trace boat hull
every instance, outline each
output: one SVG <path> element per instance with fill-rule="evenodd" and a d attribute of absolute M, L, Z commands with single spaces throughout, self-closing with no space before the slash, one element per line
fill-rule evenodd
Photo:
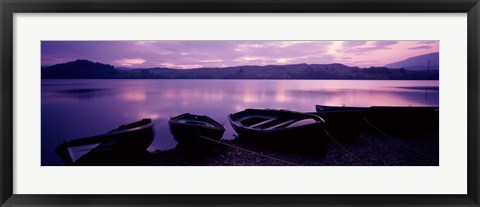
<path fill-rule="evenodd" d="M 407 133 L 424 131 L 432 132 L 438 135 L 439 129 L 439 111 L 438 107 L 371 107 L 367 109 L 365 119 L 372 125 L 376 127 L 381 130 L 388 131 Z"/>
<path fill-rule="evenodd" d="M 209 149 L 219 144 L 214 141 L 221 141 L 225 130 L 217 130 L 209 128 L 198 126 L 187 126 L 175 124 L 170 124 L 170 129 L 171 133 L 177 142 L 182 145 L 195 146 L 199 148 Z"/>
<path fill-rule="evenodd" d="M 316 110 L 318 114 L 326 119 L 327 125 L 327 129 L 332 128 L 332 129 L 341 130 L 342 126 L 346 131 L 351 129 L 354 131 L 360 130 L 366 127 L 374 127 L 379 130 L 389 132 L 402 133 L 424 131 L 438 133 L 439 125 L 439 107 L 407 107 L 385 106 L 359 107 L 327 106 L 317 105 Z M 352 121 L 341 122 L 348 119 Z"/>
<path fill-rule="evenodd" d="M 304 152 L 322 155 L 326 153 L 327 148 L 324 132 L 325 123 L 321 118 L 315 115 L 279 110 L 264 110 L 249 109 L 229 116 L 232 127 L 238 134 L 238 140 L 257 144 L 263 146 L 290 151 Z M 241 124 L 242 114 L 238 114 L 243 112 L 245 116 L 254 117 L 250 119 L 255 119 L 255 117 L 269 117 L 282 119 L 282 117 L 287 117 L 284 122 L 288 122 L 288 119 L 307 119 L 309 118 L 317 120 L 315 122 L 304 125 L 288 128 L 290 127 L 277 128 L 271 129 L 273 124 L 267 125 L 268 128 L 263 128 L 249 127 Z M 278 121 L 274 124 L 278 125 Z"/>
<path fill-rule="evenodd" d="M 183 114 L 176 117 L 171 118 L 169 122 L 170 131 L 175 140 L 179 143 L 179 148 L 185 149 L 189 151 L 195 151 L 199 152 L 201 151 L 210 150 L 217 146 L 219 141 L 221 140 L 225 131 L 224 127 L 220 124 L 214 120 L 209 117 L 191 114 Z"/>
<path fill-rule="evenodd" d="M 65 142 L 56 149 L 56 153 L 59 154 L 66 165 L 121 165 L 130 163 L 133 160 L 148 153 L 147 149 L 152 142 L 154 135 L 153 122 L 146 120 L 144 125 L 130 129 L 117 129 L 103 135 L 96 136 L 73 140 Z"/>

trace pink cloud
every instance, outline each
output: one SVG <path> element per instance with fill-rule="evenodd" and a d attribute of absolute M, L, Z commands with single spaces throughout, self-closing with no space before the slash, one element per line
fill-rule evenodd
<path fill-rule="evenodd" d="M 425 46 L 420 46 L 408 48 L 413 50 L 422 49 L 430 49 L 433 47 L 431 46 L 427 46 L 423 45 Z"/>
<path fill-rule="evenodd" d="M 116 60 L 115 62 L 120 65 L 123 66 L 128 66 L 126 67 L 131 66 L 138 65 L 142 64 L 146 62 L 146 60 L 141 58 L 134 58 L 130 59 L 124 59 Z"/>

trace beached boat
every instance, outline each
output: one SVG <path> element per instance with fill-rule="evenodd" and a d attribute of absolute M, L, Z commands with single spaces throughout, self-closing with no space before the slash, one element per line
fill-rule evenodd
<path fill-rule="evenodd" d="M 327 132 L 336 140 L 342 142 L 352 142 L 356 141 L 358 137 L 362 132 L 365 128 L 364 117 L 364 108 L 358 107 L 345 107 L 327 106 L 317 105 L 316 107 L 317 115 L 321 117 L 325 120 Z"/>
<path fill-rule="evenodd" d="M 424 130 L 434 131 L 434 132 L 438 133 L 439 121 L 439 107 L 435 106 L 382 106 L 360 107 L 330 106 L 316 105 L 316 111 L 323 117 L 327 115 L 334 116 L 338 115 L 342 113 L 348 114 L 345 119 L 350 118 L 357 120 L 358 116 L 362 116 L 364 123 L 381 130 L 387 130 L 400 131 L 405 129 Z M 338 125 L 338 127 L 349 127 L 353 125 L 349 124 L 349 125 L 344 124 L 340 121 L 332 123 L 334 125 Z"/>
<path fill-rule="evenodd" d="M 257 109 L 247 109 L 243 111 L 229 115 L 230 122 L 233 128 L 239 134 L 239 139 L 254 142 L 273 147 L 289 149 L 313 151 L 324 153 L 326 149 L 326 145 L 324 137 L 324 131 L 325 123 L 323 119 L 316 115 L 292 111 L 267 109 L 263 110 Z"/>
<path fill-rule="evenodd" d="M 316 105 L 316 111 L 320 113 L 327 112 L 340 112 L 357 111 L 362 111 L 368 108 L 369 107 L 356 107 L 338 106 L 330 106 L 320 105 Z"/>
<path fill-rule="evenodd" d="M 219 123 L 211 118 L 207 116 L 198 115 L 187 113 L 181 115 L 173 117 L 169 120 L 169 125 L 171 134 L 173 135 L 176 141 L 180 144 L 197 150 L 202 149 L 208 149 L 218 144 L 217 142 L 221 140 L 225 131 L 225 129 L 222 124 Z"/>
<path fill-rule="evenodd" d="M 105 134 L 89 137 L 66 141 L 56 148 L 55 152 L 60 156 L 66 165 L 106 165 L 119 163 L 123 163 L 125 160 L 136 156 L 140 153 L 146 152 L 146 148 L 152 143 L 154 135 L 153 122 L 151 119 L 143 119 L 143 120 L 119 126 L 119 127 Z"/>

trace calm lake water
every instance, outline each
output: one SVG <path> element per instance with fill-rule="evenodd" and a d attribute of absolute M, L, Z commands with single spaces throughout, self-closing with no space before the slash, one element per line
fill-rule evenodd
<path fill-rule="evenodd" d="M 42 165 L 63 165 L 59 157 L 54 153 L 54 149 L 65 140 L 85 137 L 105 133 L 121 125 L 145 118 L 152 118 L 155 122 L 155 138 L 148 150 L 153 151 L 157 149 L 164 150 L 174 148 L 177 144 L 169 132 L 168 119 L 173 116 L 188 112 L 203 115 L 207 115 L 225 125 L 226 131 L 224 135 L 224 139 L 232 139 L 235 133 L 228 122 L 227 115 L 249 108 L 265 108 L 286 109 L 309 112 L 315 111 L 315 104 L 330 105 L 363 106 L 379 105 L 388 106 L 439 106 L 439 81 L 383 81 L 361 80 L 42 80 L 41 119 Z"/>

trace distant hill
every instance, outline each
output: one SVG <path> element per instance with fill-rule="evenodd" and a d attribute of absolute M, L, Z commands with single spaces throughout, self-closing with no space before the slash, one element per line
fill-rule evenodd
<path fill-rule="evenodd" d="M 84 79 L 107 78 L 116 78 L 120 75 L 114 66 L 91 61 L 87 60 L 76 60 L 76 61 L 59 64 L 43 68 L 41 70 L 42 79 Z"/>
<path fill-rule="evenodd" d="M 42 79 L 66 79 L 70 78 L 87 79 L 320 79 L 348 79 L 371 80 L 438 80 L 438 71 L 414 71 L 403 69 L 390 69 L 383 67 L 375 67 L 365 68 L 351 67 L 341 64 L 302 64 L 280 65 L 254 66 L 242 66 L 219 68 L 178 69 L 164 68 L 156 68 L 121 70 L 110 65 L 100 63 L 96 63 L 86 60 L 79 60 L 71 62 L 65 63 L 52 66 L 42 69 Z"/>
<path fill-rule="evenodd" d="M 385 67 L 392 68 L 402 68 L 410 70 L 429 70 L 427 69 L 434 70 L 438 70 L 439 68 L 439 54 L 437 51 L 436 53 L 432 53 L 423 55 L 416 56 L 397 62 L 392 63 L 385 65 Z M 428 68 L 428 63 L 430 60 L 430 65 Z"/>

